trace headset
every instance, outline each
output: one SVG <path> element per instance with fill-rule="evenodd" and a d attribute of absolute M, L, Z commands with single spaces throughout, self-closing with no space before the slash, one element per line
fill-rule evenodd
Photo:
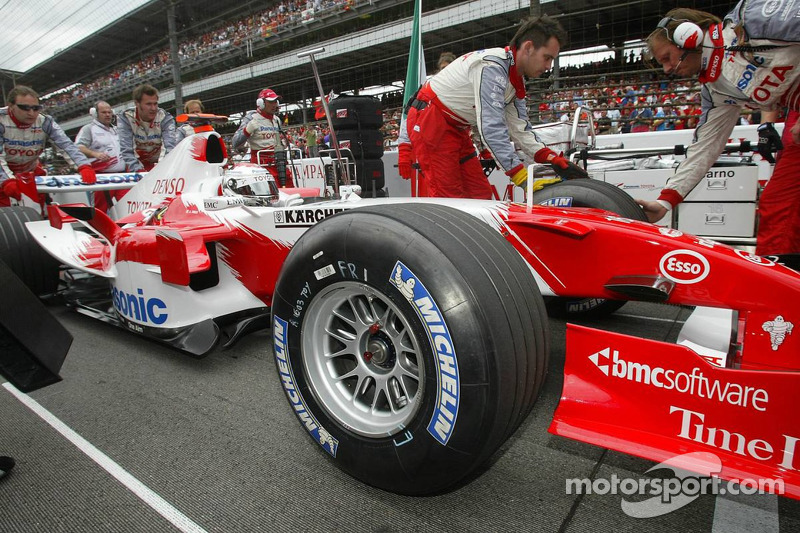
<path fill-rule="evenodd" d="M 89 111 L 90 116 L 94 119 L 98 118 L 97 108 L 99 104 L 103 102 L 104 101 L 98 101 L 95 105 L 90 108 Z M 112 109 L 112 115 L 115 115 L 113 108 Z"/>
<path fill-rule="evenodd" d="M 258 110 L 264 110 L 265 106 L 266 100 L 262 98 L 258 98 L 256 101 L 256 105 Z"/>
<path fill-rule="evenodd" d="M 690 21 L 683 19 L 675 19 L 671 17 L 664 17 L 658 24 L 658 28 L 664 29 L 668 39 L 679 48 L 688 51 L 693 51 L 702 47 L 704 32 L 698 25 Z M 680 22 L 671 34 L 668 28 L 669 22 Z"/>

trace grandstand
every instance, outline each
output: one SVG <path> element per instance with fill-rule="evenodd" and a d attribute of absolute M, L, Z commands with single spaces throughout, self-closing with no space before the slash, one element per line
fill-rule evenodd
<path fill-rule="evenodd" d="M 317 60 L 325 91 L 357 92 L 368 87 L 396 87 L 381 96 L 387 109 L 400 107 L 407 60 L 413 2 L 409 0 L 311 0 L 307 2 L 232 0 L 217 4 L 173 0 L 183 99 L 199 98 L 215 113 L 233 115 L 252 108 L 257 91 L 268 85 L 282 95 L 282 104 L 292 105 L 290 125 L 313 120 L 312 101 L 318 92 L 307 60 L 296 59 L 296 52 L 323 45 L 327 49 Z M 441 51 L 461 52 L 506 44 L 519 20 L 533 11 L 556 16 L 567 30 L 571 40 L 561 56 L 590 47 L 604 47 L 611 52 L 603 61 L 595 61 L 588 54 L 584 65 L 560 68 L 547 79 L 533 81 L 532 112 L 545 111 L 543 119 L 558 115 L 575 94 L 588 89 L 601 98 L 632 85 L 643 98 L 642 86 L 659 99 L 675 93 L 674 87 L 657 82 L 657 74 L 631 55 L 638 40 L 654 28 L 662 14 L 679 4 L 672 1 L 559 0 L 532 4 L 515 0 L 424 0 L 423 5 L 423 40 L 429 72 Z M 44 95 L 56 92 L 44 102 L 69 134 L 89 120 L 86 111 L 97 99 L 105 99 L 118 109 L 129 105 L 131 88 L 146 81 L 160 88 L 162 106 L 174 111 L 176 94 L 168 28 L 169 0 L 155 0 L 28 72 L 15 76 L 17 83 L 28 84 Z M 723 16 L 732 3 L 718 0 L 687 0 L 679 5 L 700 8 Z"/>

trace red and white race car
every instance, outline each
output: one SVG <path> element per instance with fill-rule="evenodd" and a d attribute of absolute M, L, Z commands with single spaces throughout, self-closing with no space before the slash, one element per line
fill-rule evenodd
<path fill-rule="evenodd" d="M 300 424 L 340 468 L 371 485 L 404 494 L 425 494 L 452 488 L 488 459 L 518 427 L 533 407 L 546 374 L 549 336 L 544 297 L 643 300 L 700 307 L 703 312 L 688 322 L 683 345 L 663 343 L 569 325 L 563 395 L 552 422 L 551 432 L 659 461 L 687 452 L 712 452 L 722 460 L 721 478 L 777 478 L 783 481 L 785 494 L 800 498 L 800 458 L 795 456 L 800 426 L 793 410 L 800 378 L 800 339 L 792 330 L 800 318 L 800 275 L 780 264 L 707 240 L 597 209 L 532 206 L 495 201 L 391 198 L 364 200 L 345 186 L 338 198 L 319 197 L 319 192 L 279 190 L 267 172 L 246 165 L 227 169 L 225 147 L 215 132 L 190 136 L 129 191 L 112 217 L 83 205 L 49 205 L 48 220 L 26 223 L 31 236 L 67 270 L 65 297 L 78 310 L 199 356 L 255 327 L 271 327 L 277 374 Z M 562 184 L 612 196 L 601 182 Z M 715 332 L 716 346 L 704 341 Z"/>

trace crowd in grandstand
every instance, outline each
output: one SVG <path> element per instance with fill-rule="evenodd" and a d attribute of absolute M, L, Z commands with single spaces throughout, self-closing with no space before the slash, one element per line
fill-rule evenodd
<path fill-rule="evenodd" d="M 275 34 L 283 27 L 302 24 L 308 22 L 317 14 L 323 11 L 348 10 L 354 0 L 310 0 L 304 1 L 284 0 L 264 10 L 233 22 L 226 22 L 214 29 L 196 38 L 186 40 L 180 44 L 178 54 L 181 62 L 193 60 L 201 56 L 229 48 L 242 46 L 248 40 L 266 39 Z M 98 91 L 113 86 L 121 81 L 140 80 L 140 82 L 148 82 L 153 73 L 165 68 L 171 69 L 169 49 L 165 48 L 138 61 L 121 67 L 94 80 L 52 96 L 44 101 L 49 107 L 69 102 L 75 99 L 91 99 L 96 98 Z"/>

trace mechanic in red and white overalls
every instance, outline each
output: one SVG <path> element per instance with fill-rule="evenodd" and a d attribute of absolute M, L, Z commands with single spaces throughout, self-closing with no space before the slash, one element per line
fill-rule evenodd
<path fill-rule="evenodd" d="M 128 171 L 150 171 L 159 160 L 163 146 L 168 154 L 177 144 L 176 126 L 175 121 L 171 114 L 158 106 L 159 95 L 157 89 L 146 83 L 135 88 L 133 92 L 134 107 L 126 109 L 118 118 L 118 130 L 121 154 Z"/>
<path fill-rule="evenodd" d="M 46 174 L 39 162 L 39 157 L 44 150 L 47 139 L 66 152 L 77 165 L 83 183 L 91 184 L 96 182 L 96 176 L 87 159 L 66 135 L 52 117 L 40 113 L 42 107 L 39 103 L 38 94 L 31 88 L 24 86 L 17 86 L 7 95 L 8 107 L 0 109 L 0 207 L 10 206 L 10 198 L 20 200 L 23 193 L 35 201 L 41 200 L 35 189 L 34 175 L 42 175 Z"/>
<path fill-rule="evenodd" d="M 536 139 L 529 122 L 525 100 L 525 77 L 537 77 L 550 68 L 567 36 L 559 23 L 547 16 L 524 21 L 507 48 L 496 48 L 469 53 L 458 58 L 422 86 L 411 104 L 418 111 L 407 116 L 407 126 L 413 152 L 429 183 L 429 192 L 434 196 L 491 199 L 492 190 L 479 162 L 478 155 L 470 137 L 470 128 L 478 134 L 498 165 L 517 186 L 525 187 L 528 175 L 526 166 L 517 154 L 511 142 L 539 163 L 550 164 L 561 178 L 587 177 L 586 172 L 546 147 Z M 544 186 L 545 180 L 537 180 L 534 191 Z M 549 182 L 560 181 L 553 177 Z"/>
<path fill-rule="evenodd" d="M 242 149 L 247 142 L 251 151 L 251 162 L 264 166 L 273 176 L 280 187 L 294 187 L 290 170 L 286 168 L 285 184 L 281 184 L 275 155 L 277 151 L 282 152 L 285 147 L 282 137 L 281 123 L 277 113 L 279 105 L 279 96 L 271 89 L 265 89 L 260 92 L 256 103 L 258 109 L 249 111 L 242 120 L 232 139 L 231 144 L 233 150 Z"/>
<path fill-rule="evenodd" d="M 762 109 L 762 117 L 775 117 L 781 106 L 793 111 L 800 111 L 800 26 L 797 22 L 798 8 L 787 10 L 781 8 L 782 3 L 765 0 L 741 1 L 722 21 L 711 14 L 687 8 L 672 9 L 647 39 L 650 52 L 666 73 L 686 77 L 698 74 L 701 83 L 702 113 L 686 158 L 678 167 L 657 201 L 637 200 L 643 207 L 650 221 L 656 222 L 681 202 L 700 181 L 720 155 L 744 107 Z M 800 253 L 800 230 L 797 217 L 800 195 L 797 171 L 800 161 L 797 144 L 800 139 L 800 125 L 786 123 L 795 146 L 785 150 L 759 203 L 759 225 L 756 253 L 763 255 Z M 780 137 L 770 121 L 759 125 L 759 154 L 773 163 L 772 152 L 781 148 Z"/>

